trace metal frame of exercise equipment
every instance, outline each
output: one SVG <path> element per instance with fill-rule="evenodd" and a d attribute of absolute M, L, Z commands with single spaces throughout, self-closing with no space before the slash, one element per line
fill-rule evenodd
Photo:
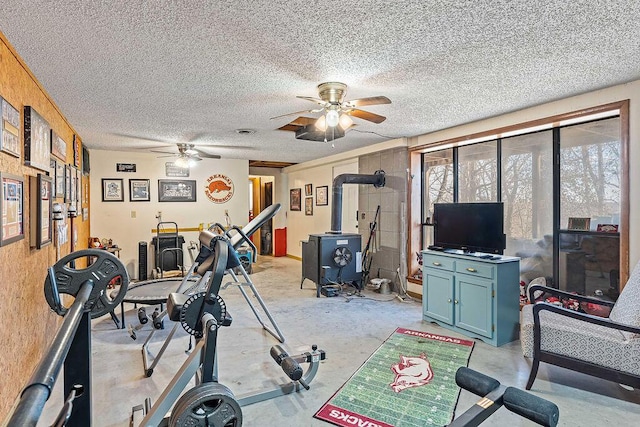
<path fill-rule="evenodd" d="M 196 386 L 192 389 L 210 383 L 218 383 L 217 350 L 217 334 L 219 327 L 231 325 L 231 318 L 227 317 L 224 303 L 218 294 L 222 286 L 223 277 L 226 271 L 240 264 L 236 257 L 229 262 L 229 253 L 234 250 L 229 238 L 217 235 L 207 243 L 214 251 L 212 265 L 213 274 L 210 283 L 199 308 L 200 320 L 197 324 L 202 337 L 198 339 L 195 349 L 183 364 L 157 400 L 152 406 L 148 400 L 144 405 L 138 405 L 132 408 L 132 425 L 138 425 L 135 421 L 139 411 L 143 412 L 144 417 L 139 426 L 167 426 L 169 421 L 164 415 L 180 403 L 179 397 L 192 378 L 196 377 Z M 309 384 L 316 375 L 320 361 L 325 359 L 325 352 L 313 346 L 312 351 L 296 356 L 290 356 L 277 344 L 271 348 L 271 357 L 280 365 L 291 381 L 277 386 L 270 390 L 247 393 L 239 397 L 225 396 L 240 407 L 310 388 Z M 185 318 L 186 302 L 179 306 L 172 301 L 180 300 L 181 294 L 171 294 L 168 299 L 167 308 L 170 312 L 178 312 L 181 319 Z M 309 363 L 308 369 L 303 373 L 299 363 Z M 215 308 L 220 318 L 214 317 Z M 228 390 L 223 385 L 219 391 Z M 172 419 L 179 415 L 172 414 Z"/>
<path fill-rule="evenodd" d="M 284 336 L 242 264 L 236 267 L 244 281 L 240 281 L 234 269 L 227 269 L 225 273 L 229 274 L 233 280 L 224 284 L 220 289 L 225 289 L 230 286 L 237 286 L 261 326 L 270 334 L 281 343 L 285 342 Z M 237 226 L 233 226 L 224 232 L 234 250 L 246 243 L 252 248 L 254 263 L 256 259 L 257 249 L 249 237 L 278 212 L 281 204 L 273 204 L 265 209 L 257 216 L 241 229 Z M 146 376 L 150 377 L 170 343 L 179 326 L 176 322 L 169 334 L 165 339 L 158 353 L 154 357 L 149 349 L 150 344 L 157 328 L 152 329 L 142 346 L 143 369 Z M 194 262 L 178 288 L 175 292 L 183 292 L 186 281 L 195 274 L 199 274 L 201 278 L 197 285 L 186 288 L 187 292 L 208 287 L 214 255 L 199 263 Z M 202 231 L 199 236 L 200 244 L 206 247 L 218 236 L 210 231 Z M 271 326 L 267 325 L 261 316 L 244 287 L 248 287 L 270 322 Z M 167 313 L 165 308 L 154 320 L 162 322 Z M 217 229 L 226 230 L 220 223 L 211 224 L 210 230 Z M 141 329 L 144 325 L 133 328 L 132 336 L 135 340 L 135 330 Z M 144 282 L 138 282 L 133 287 L 144 286 Z M 133 302 L 125 295 L 124 302 Z M 121 316 L 124 320 L 124 311 Z"/>

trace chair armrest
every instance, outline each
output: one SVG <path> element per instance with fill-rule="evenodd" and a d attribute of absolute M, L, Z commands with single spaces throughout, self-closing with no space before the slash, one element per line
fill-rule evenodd
<path fill-rule="evenodd" d="M 612 308 L 615 304 L 614 302 L 602 300 L 581 295 L 571 293 L 554 288 L 549 287 L 542 285 L 532 285 L 528 290 L 528 294 L 527 296 L 531 302 L 535 301 L 534 296 L 534 291 L 542 291 L 545 293 L 549 293 L 556 296 L 569 298 L 574 299 L 580 302 L 584 302 L 591 303 L 599 305 L 603 305 Z"/>
<path fill-rule="evenodd" d="M 640 334 L 640 327 L 635 327 L 614 322 L 606 318 L 591 315 L 568 309 L 544 302 L 538 302 L 533 307 L 534 329 L 538 329 L 540 322 L 539 315 L 540 311 L 548 311 L 583 321 L 617 330 L 638 334 Z"/>

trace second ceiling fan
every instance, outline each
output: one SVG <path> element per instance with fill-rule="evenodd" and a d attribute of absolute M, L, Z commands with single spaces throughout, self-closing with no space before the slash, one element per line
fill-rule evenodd
<path fill-rule="evenodd" d="M 339 82 L 326 82 L 318 85 L 318 90 L 319 98 L 303 96 L 297 96 L 297 98 L 304 99 L 318 104 L 319 108 L 299 111 L 274 117 L 272 119 L 293 115 L 308 113 L 324 113 L 316 122 L 316 127 L 322 130 L 340 125 L 342 129 L 347 130 L 353 123 L 350 117 L 355 117 L 378 124 L 386 120 L 386 117 L 360 109 L 359 107 L 384 104 L 389 104 L 392 102 L 386 96 L 379 96 L 356 99 L 345 101 L 344 98 L 346 93 L 347 85 Z"/>
<path fill-rule="evenodd" d="M 195 144 L 183 143 L 176 143 L 178 151 L 177 153 L 173 152 L 151 150 L 152 152 L 166 154 L 166 156 L 159 156 L 162 157 L 176 157 L 175 164 L 180 167 L 188 167 L 193 165 L 196 161 L 200 161 L 204 158 L 220 159 L 222 157 L 218 155 L 209 154 L 201 150 L 195 148 Z"/>

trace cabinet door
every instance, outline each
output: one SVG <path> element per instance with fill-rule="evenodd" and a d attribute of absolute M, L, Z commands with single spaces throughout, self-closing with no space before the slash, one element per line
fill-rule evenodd
<path fill-rule="evenodd" d="M 493 286 L 493 282 L 489 280 L 458 274 L 456 278 L 454 307 L 455 311 L 456 326 L 489 338 L 492 338 L 493 301 L 492 296 Z"/>
<path fill-rule="evenodd" d="M 423 283 L 423 313 L 428 317 L 453 325 L 453 302 L 454 274 L 448 272 L 425 268 L 423 271 L 424 278 Z"/>

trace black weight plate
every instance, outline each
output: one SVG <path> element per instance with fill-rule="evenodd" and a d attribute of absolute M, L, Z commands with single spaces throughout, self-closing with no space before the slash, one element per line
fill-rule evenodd
<path fill-rule="evenodd" d="M 189 390 L 181 397 L 177 401 L 171 413 L 169 424 L 170 427 L 194 427 L 198 426 L 219 427 L 240 427 L 242 424 L 242 413 L 240 405 L 237 403 L 231 391 L 225 386 L 219 383 L 212 382 L 201 384 Z"/>
<path fill-rule="evenodd" d="M 54 274 L 59 294 L 66 294 L 75 297 L 78 293 L 83 283 L 89 280 L 93 280 L 94 286 L 86 306 L 91 311 L 91 318 L 97 318 L 114 310 L 123 299 L 126 293 L 129 281 L 129 275 L 121 261 L 114 255 L 106 251 L 98 249 L 84 249 L 70 254 L 62 258 L 53 266 Z M 49 274 L 44 282 L 44 292 L 48 305 L 62 317 L 66 314 L 68 308 L 55 304 L 62 298 L 54 296 Z M 69 264 L 74 261 L 85 257 L 91 257 L 92 264 L 85 268 L 73 268 Z M 106 292 L 109 283 L 119 287 L 118 291 L 110 294 Z"/>

